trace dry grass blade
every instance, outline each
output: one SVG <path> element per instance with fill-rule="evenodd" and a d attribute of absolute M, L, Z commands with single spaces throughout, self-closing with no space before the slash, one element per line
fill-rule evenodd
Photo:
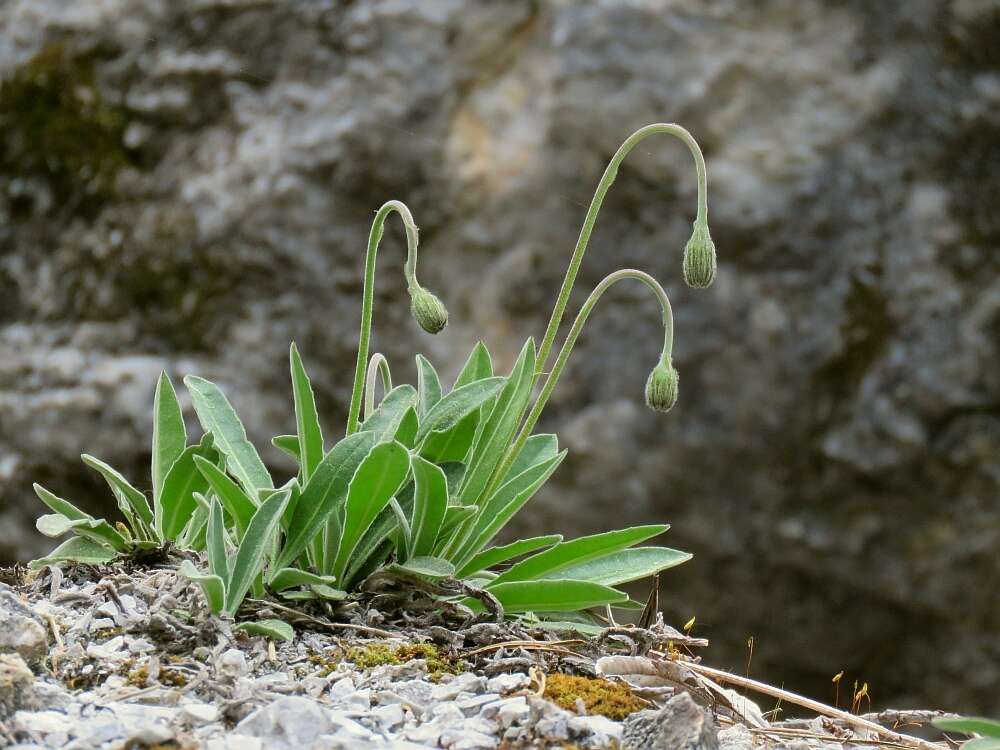
<path fill-rule="evenodd" d="M 573 639 L 569 640 L 545 642 L 531 641 L 507 641 L 484 646 L 465 653 L 465 658 L 505 648 L 522 648 L 528 650 L 548 651 L 570 656 L 577 656 L 572 650 L 559 647 L 568 644 L 586 644 L 585 640 Z"/>
<path fill-rule="evenodd" d="M 707 666 L 684 660 L 684 665 L 692 671 L 715 680 L 744 688 L 803 707 L 822 715 L 836 719 L 852 726 L 865 729 L 893 743 L 907 747 L 925 750 L 945 750 L 946 746 L 911 736 L 897 733 L 871 721 L 789 691 L 771 686 L 753 679 L 736 675 Z M 650 654 L 669 661 L 677 661 L 665 653 Z"/>

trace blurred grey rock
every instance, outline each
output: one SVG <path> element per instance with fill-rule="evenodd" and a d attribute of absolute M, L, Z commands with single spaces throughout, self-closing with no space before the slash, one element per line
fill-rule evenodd
<path fill-rule="evenodd" d="M 635 713 L 626 718 L 622 733 L 622 750 L 717 750 L 719 746 L 717 734 L 711 715 L 697 705 L 686 691 L 669 700 L 660 710 L 646 710 Z"/>
<path fill-rule="evenodd" d="M 29 710 L 35 707 L 37 697 L 34 688 L 34 675 L 19 655 L 15 654 L 0 654 L 0 721 L 5 721 L 18 710 Z"/>
<path fill-rule="evenodd" d="M 45 658 L 47 651 L 47 633 L 38 616 L 15 595 L 7 586 L 0 584 L 0 653 L 9 652 L 17 653 L 29 664 L 37 664 Z"/>
<path fill-rule="evenodd" d="M 559 433 L 571 452 L 547 488 L 520 516 L 514 533 L 590 533 L 616 525 L 670 521 L 667 545 L 695 552 L 695 560 L 663 577 L 671 619 L 726 624 L 709 632 L 719 663 L 744 663 L 747 634 L 780 647 L 754 653 L 755 675 L 810 694 L 827 695 L 830 677 L 844 667 L 873 684 L 885 702 L 1000 713 L 1000 614 L 992 598 L 966 595 L 996 581 L 1000 538 L 1000 283 L 997 264 L 1000 125 L 1000 13 L 992 2 L 836 3 L 596 2 L 415 0 L 299 3 L 132 0 L 13 0 L 0 4 L 0 79 L 24 81 L 45 62 L 44 80 L 63 82 L 73 141 L 32 150 L 31 128 L 0 93 L 0 488 L 0 557 L 27 560 L 53 543 L 34 534 L 33 480 L 93 511 L 116 514 L 106 486 L 77 459 L 83 450 L 109 461 L 140 487 L 148 487 L 152 392 L 158 372 L 197 373 L 220 381 L 277 475 L 291 468 L 268 442 L 294 425 L 287 369 L 287 342 L 296 338 L 312 376 L 327 435 L 340 435 L 349 398 L 365 241 L 373 211 L 387 198 L 405 199 L 422 231 L 420 279 L 450 307 L 451 323 L 437 338 L 422 333 L 409 318 L 401 273 L 402 229 L 390 221 L 380 257 L 374 346 L 389 357 L 398 380 L 413 379 L 413 351 L 422 349 L 450 381 L 476 338 L 484 338 L 505 370 L 527 335 L 540 336 L 594 186 L 614 149 L 634 128 L 657 120 L 681 121 L 702 142 L 708 165 L 712 233 L 719 250 L 719 279 L 707 292 L 683 287 L 680 255 L 693 218 L 695 183 L 689 155 L 670 140 L 648 140 L 625 161 L 598 222 L 569 313 L 604 274 L 623 264 L 643 268 L 663 280 L 675 308 L 680 401 L 667 417 L 646 412 L 641 389 L 660 347 L 656 305 L 640 287 L 617 287 L 593 317 L 540 426 Z"/>

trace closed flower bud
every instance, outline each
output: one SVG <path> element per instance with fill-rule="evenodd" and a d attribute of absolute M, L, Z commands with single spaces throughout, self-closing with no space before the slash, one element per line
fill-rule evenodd
<path fill-rule="evenodd" d="M 646 403 L 653 411 L 668 412 L 676 402 L 678 394 L 678 385 L 679 377 L 677 372 L 669 361 L 661 361 L 650 374 L 646 384 Z"/>
<path fill-rule="evenodd" d="M 411 313 L 422 328 L 429 333 L 434 334 L 439 333 L 448 323 L 448 313 L 440 299 L 432 293 L 420 286 L 411 289 Z"/>
<path fill-rule="evenodd" d="M 717 265 L 715 245 L 711 238 L 707 224 L 696 222 L 690 239 L 685 247 L 683 259 L 683 272 L 686 284 L 694 288 L 707 288 L 715 280 Z"/>

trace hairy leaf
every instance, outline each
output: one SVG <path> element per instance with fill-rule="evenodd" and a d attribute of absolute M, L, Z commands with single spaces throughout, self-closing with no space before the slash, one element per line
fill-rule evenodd
<path fill-rule="evenodd" d="M 417 354 L 416 359 L 418 378 L 418 395 L 417 408 L 419 417 L 423 418 L 427 413 L 442 397 L 442 389 L 439 377 L 432 364 L 422 354 Z"/>
<path fill-rule="evenodd" d="M 197 446 L 185 448 L 172 465 L 166 475 L 158 498 L 154 498 L 155 524 L 161 539 L 175 541 L 193 512 L 196 505 L 193 494 L 197 492 L 204 493 L 208 488 L 208 482 L 195 463 L 196 455 L 207 461 L 216 461 L 217 455 L 210 439 Z"/>
<path fill-rule="evenodd" d="M 545 547 L 549 547 L 563 540 L 562 535 L 556 535 L 540 536 L 517 541 L 502 546 L 492 547 L 477 554 L 456 573 L 459 578 L 464 578 L 509 560 Z M 584 577 L 574 576 L 582 579 Z"/>
<path fill-rule="evenodd" d="M 589 608 L 623 601 L 628 598 L 626 594 L 609 587 L 586 581 L 564 580 L 528 580 L 507 582 L 489 586 L 488 591 L 497 598 L 503 606 L 506 613 L 515 613 L 547 611 L 555 612 L 584 610 Z M 483 604 L 475 599 L 466 599 L 461 602 L 475 611 L 483 611 Z"/>
<path fill-rule="evenodd" d="M 324 442 L 311 383 L 296 347 L 292 342 L 290 349 L 290 365 L 293 387 L 293 394 L 303 480 L 307 482 L 324 456 Z"/>
<path fill-rule="evenodd" d="M 397 431 L 408 410 L 417 403 L 417 392 L 411 385 L 403 384 L 392 389 L 385 396 L 375 411 L 362 423 L 361 430 L 373 432 L 379 441 L 391 439 Z"/>
<path fill-rule="evenodd" d="M 967 734 L 977 734 L 992 738 L 1000 738 L 1000 721 L 977 717 L 958 717 L 956 718 L 941 718 L 933 720 L 933 725 L 939 729 L 951 732 L 959 732 Z M 963 745 L 963 749 L 969 745 Z"/>
<path fill-rule="evenodd" d="M 30 569 L 35 570 L 48 565 L 55 565 L 65 562 L 76 562 L 94 565 L 106 564 L 117 556 L 116 552 L 87 538 L 74 536 L 61 544 L 46 556 L 33 561 L 29 565 Z"/>
<path fill-rule="evenodd" d="M 477 381 L 453 390 L 434 405 L 422 419 L 415 441 L 419 444 L 433 431 L 444 431 L 449 429 L 496 394 L 504 386 L 505 378 L 495 377 Z"/>
<path fill-rule="evenodd" d="M 435 463 L 458 462 L 464 460 L 468 454 L 474 440 L 482 408 L 473 411 L 447 430 L 434 430 L 426 437 L 420 450 L 422 456 Z"/>
<path fill-rule="evenodd" d="M 412 545 L 409 551 L 409 557 L 431 555 L 443 524 L 448 504 L 448 491 L 445 473 L 441 468 L 418 456 L 411 456 L 411 463 L 414 480 L 414 502 L 412 520 Z"/>
<path fill-rule="evenodd" d="M 280 592 L 298 586 L 317 584 L 334 584 L 337 580 L 332 576 L 324 576 L 296 568 L 283 568 L 275 572 L 271 577 L 268 585 L 273 591 Z"/>
<path fill-rule="evenodd" d="M 349 559 L 359 541 L 403 484 L 409 471 L 409 454 L 405 447 L 397 442 L 384 442 L 375 446 L 360 465 L 351 480 L 345 507 L 343 527 L 339 548 L 332 572 L 341 580 Z"/>
<path fill-rule="evenodd" d="M 659 547 L 643 547 L 623 550 L 544 574 L 543 578 L 588 580 L 610 586 L 614 586 L 651 576 L 661 571 L 678 565 L 692 558 L 692 554 L 672 549 Z"/>
<path fill-rule="evenodd" d="M 227 398 L 214 383 L 196 376 L 188 376 L 183 380 L 191 395 L 194 408 L 205 431 L 213 434 L 217 448 L 226 456 L 228 469 L 251 497 L 260 488 L 273 488 L 273 481 L 256 450 L 247 438 L 245 428 Z"/>
<path fill-rule="evenodd" d="M 393 438 L 404 445 L 408 450 L 414 448 L 416 443 L 416 435 L 419 428 L 419 421 L 416 410 L 412 405 L 404 412 Z"/>
<path fill-rule="evenodd" d="M 331 515 L 346 496 L 351 479 L 359 466 L 372 449 L 377 441 L 376 435 L 368 430 L 351 435 L 338 442 L 324 458 L 303 490 L 288 528 L 285 544 L 275 564 L 277 568 L 289 567 L 302 553 L 310 542 L 322 532 Z"/>
<path fill-rule="evenodd" d="M 253 500 L 228 476 L 214 464 L 201 456 L 195 455 L 193 459 L 197 467 L 234 521 L 237 529 L 237 540 L 242 538 L 256 510 L 256 506 Z"/>
<path fill-rule="evenodd" d="M 240 545 L 232 565 L 232 572 L 227 586 L 226 597 L 226 611 L 231 614 L 235 613 L 258 573 L 263 565 L 264 557 L 273 536 L 277 531 L 281 515 L 290 493 L 286 490 L 274 494 L 261 504 L 250 523 Z"/>
<path fill-rule="evenodd" d="M 504 582 L 533 579 L 571 567 L 576 566 L 642 542 L 667 530 L 669 526 L 664 524 L 633 527 L 626 529 L 582 537 L 561 543 L 549 549 L 532 556 L 514 565 L 489 584 L 491 588 Z"/>
<path fill-rule="evenodd" d="M 152 477 L 154 506 L 157 502 L 169 471 L 185 449 L 187 440 L 186 429 L 181 409 L 171 382 L 165 371 L 160 374 L 156 387 L 154 398 L 154 410 L 151 475 Z"/>
<path fill-rule="evenodd" d="M 116 495 L 120 495 L 127 503 L 139 522 L 140 526 L 139 530 L 146 532 L 148 538 L 152 533 L 153 514 L 145 495 L 129 483 L 119 472 L 100 460 L 84 453 L 81 457 L 85 464 L 97 471 L 103 476 Z"/>
<path fill-rule="evenodd" d="M 454 566 L 446 560 L 431 556 L 414 557 L 403 563 L 399 563 L 387 566 L 386 570 L 391 573 L 411 575 L 431 580 L 437 580 L 454 576 L 455 572 Z"/>
<path fill-rule="evenodd" d="M 210 573 L 220 577 L 223 581 L 228 581 L 230 577 L 230 572 L 228 556 L 225 539 L 225 530 L 222 506 L 217 498 L 212 498 L 207 527 L 206 541 Z"/>
<path fill-rule="evenodd" d="M 197 582 L 201 587 L 212 614 L 221 614 L 225 606 L 226 591 L 225 584 L 222 578 L 216 575 L 199 571 L 190 560 L 183 560 L 178 570 L 179 574 L 190 580 Z"/>
<path fill-rule="evenodd" d="M 299 440 L 297 435 L 280 435 L 272 438 L 271 443 L 277 448 L 291 457 L 297 462 L 301 462 Z"/>
<path fill-rule="evenodd" d="M 236 625 L 235 629 L 244 631 L 250 634 L 262 636 L 276 640 L 291 642 L 294 638 L 294 630 L 291 625 L 281 620 L 275 619 L 263 619 L 263 620 L 243 622 Z"/>
<path fill-rule="evenodd" d="M 484 343 L 480 340 L 473 349 L 455 381 L 453 388 L 456 389 L 473 382 L 491 377 L 493 373 L 491 357 Z"/>

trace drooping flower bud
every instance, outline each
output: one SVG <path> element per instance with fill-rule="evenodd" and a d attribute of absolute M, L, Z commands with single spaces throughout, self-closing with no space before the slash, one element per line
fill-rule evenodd
<path fill-rule="evenodd" d="M 439 333 L 448 323 L 448 312 L 438 297 L 424 288 L 419 286 L 411 287 L 411 313 L 421 327 L 429 333 L 434 334 Z"/>
<path fill-rule="evenodd" d="M 715 278 L 717 269 L 716 250 L 714 243 L 711 238 L 707 224 L 696 221 L 692 235 L 685 247 L 683 259 L 683 272 L 686 284 L 693 288 L 706 288 L 711 285 Z"/>
<path fill-rule="evenodd" d="M 654 411 L 667 412 L 673 407 L 676 402 L 678 394 L 678 385 L 679 377 L 677 372 L 670 361 L 666 360 L 659 363 L 652 371 L 647 379 L 645 395 L 647 405 Z"/>

